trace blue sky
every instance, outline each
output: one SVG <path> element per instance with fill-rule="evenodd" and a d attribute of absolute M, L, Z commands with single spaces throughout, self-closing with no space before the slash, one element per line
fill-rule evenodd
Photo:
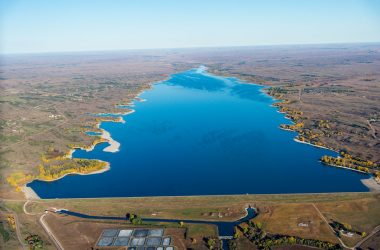
<path fill-rule="evenodd" d="M 186 1 L 172 0 L 134 0 L 84 0 L 80 1 L 70 0 L 60 1 L 38 0 L 0 0 L 0 53 L 24 53 L 70 51 L 139 49 L 154 48 L 203 47 L 292 44 L 337 43 L 370 42 L 380 42 L 380 1 L 358 0 L 265 0 L 260 1 L 250 0 L 190 0 Z"/>

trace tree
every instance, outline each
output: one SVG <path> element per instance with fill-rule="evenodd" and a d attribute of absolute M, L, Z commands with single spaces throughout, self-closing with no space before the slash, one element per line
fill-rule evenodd
<path fill-rule="evenodd" d="M 32 250 L 43 249 L 43 243 L 42 238 L 38 235 L 29 235 L 29 236 L 25 238 L 26 243 L 28 244 L 30 249 Z"/>
<path fill-rule="evenodd" d="M 130 215 L 130 219 L 129 219 L 132 224 L 134 225 L 138 225 L 142 224 L 142 220 L 138 215 L 132 214 Z"/>
<path fill-rule="evenodd" d="M 237 249 L 237 243 L 233 240 L 229 240 L 228 243 L 230 249 L 233 250 Z"/>
<path fill-rule="evenodd" d="M 216 243 L 214 239 L 210 238 L 207 240 L 207 245 L 209 249 L 214 249 Z"/>
<path fill-rule="evenodd" d="M 239 237 L 239 236 L 238 232 L 235 232 L 233 236 L 234 239 L 238 239 Z"/>
<path fill-rule="evenodd" d="M 296 239 L 294 237 L 290 237 L 289 240 L 290 245 L 291 244 L 295 244 L 296 243 Z"/>
<path fill-rule="evenodd" d="M 344 226 L 346 230 L 351 230 L 352 228 L 350 224 L 346 223 L 345 222 Z"/>

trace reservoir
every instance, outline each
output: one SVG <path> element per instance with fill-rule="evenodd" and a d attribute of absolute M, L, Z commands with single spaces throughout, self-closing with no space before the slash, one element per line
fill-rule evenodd
<path fill-rule="evenodd" d="M 98 159 L 110 162 L 110 170 L 100 174 L 84 175 L 69 175 L 54 182 L 34 181 L 28 185 L 42 198 L 116 197 L 202 195 L 298 193 L 343 192 L 369 191 L 359 180 L 369 176 L 355 172 L 322 165 L 319 160 L 322 155 L 336 155 L 335 152 L 295 142 L 296 133 L 279 129 L 280 124 L 291 122 L 272 105 L 275 101 L 263 92 L 263 86 L 246 83 L 234 78 L 217 77 L 209 74 L 200 68 L 172 75 L 168 80 L 156 84 L 139 96 L 147 101 L 135 101 L 133 108 L 135 112 L 122 116 L 126 123 L 102 122 L 100 127 L 110 133 L 113 139 L 121 144 L 119 152 L 103 152 L 109 143 L 98 144 L 92 151 L 76 150 L 72 157 Z"/>

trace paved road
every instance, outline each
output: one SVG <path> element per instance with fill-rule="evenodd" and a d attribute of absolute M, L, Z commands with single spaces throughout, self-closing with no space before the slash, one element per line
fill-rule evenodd
<path fill-rule="evenodd" d="M 15 219 L 16 231 L 17 237 L 23 249 L 25 250 L 29 249 L 25 243 L 23 242 L 25 242 L 23 238 L 22 237 L 19 225 L 20 225 L 18 217 L 16 213 L 13 213 Z"/>
<path fill-rule="evenodd" d="M 16 235 L 19 242 L 23 250 L 25 250 L 29 249 L 26 244 L 23 238 L 21 233 L 19 220 L 17 215 L 16 213 L 11 211 L 7 208 L 5 208 L 8 213 L 12 214 L 13 218 L 14 216 L 16 231 Z"/>
<path fill-rule="evenodd" d="M 316 210 L 320 216 L 327 224 L 329 228 L 330 228 L 334 235 L 335 235 L 335 230 L 332 228 L 327 220 L 317 207 L 313 202 L 312 204 L 313 206 Z M 341 244 L 344 248 L 353 250 L 356 248 L 350 247 L 349 247 L 346 245 L 344 243 L 338 236 L 337 238 Z"/>
<path fill-rule="evenodd" d="M 378 226 L 374 228 L 370 234 L 359 242 L 354 246 L 355 249 L 360 247 L 361 245 L 375 234 L 380 231 L 380 225 L 378 225 Z"/>
<path fill-rule="evenodd" d="M 48 211 L 46 211 L 40 216 L 39 221 L 40 225 L 42 226 L 44 230 L 48 235 L 52 242 L 53 242 L 57 249 L 62 250 L 64 250 L 63 246 L 60 243 L 57 238 L 51 230 L 47 224 L 44 220 L 44 218 L 48 213 Z M 33 216 L 41 214 L 42 213 L 32 213 L 28 212 L 26 208 L 29 203 L 34 201 L 27 200 L 24 204 L 23 207 L 23 212 L 28 215 L 32 215 Z M 51 208 L 52 210 L 56 210 L 55 208 Z"/>
<path fill-rule="evenodd" d="M 44 218 L 48 213 L 48 211 L 44 211 L 46 212 L 40 217 L 39 221 L 41 225 L 52 241 L 58 250 L 64 250 L 64 248 L 63 247 L 54 234 L 44 220 Z"/>

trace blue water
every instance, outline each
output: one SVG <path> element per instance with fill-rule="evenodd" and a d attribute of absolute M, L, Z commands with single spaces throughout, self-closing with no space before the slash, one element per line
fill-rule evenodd
<path fill-rule="evenodd" d="M 118 105 L 115 107 L 123 109 L 124 108 L 125 108 L 129 109 L 133 107 L 133 105 Z"/>
<path fill-rule="evenodd" d="M 93 116 L 100 117 L 119 117 L 120 115 L 121 114 L 106 113 L 103 113 L 99 114 L 93 114 Z"/>
<path fill-rule="evenodd" d="M 84 132 L 88 135 L 93 136 L 100 136 L 102 133 L 101 132 L 89 131 Z"/>
<path fill-rule="evenodd" d="M 159 222 L 178 223 L 180 222 L 196 224 L 208 224 L 217 225 L 218 229 L 219 236 L 233 236 L 235 227 L 239 225 L 244 222 L 246 222 L 250 220 L 256 216 L 256 212 L 253 208 L 250 207 L 246 208 L 247 215 L 242 218 L 235 221 L 219 221 L 197 220 L 191 220 L 171 219 L 149 218 L 142 218 L 143 223 L 146 222 Z M 126 217 L 114 216 L 103 216 L 91 215 L 79 213 L 73 211 L 65 210 L 60 210 L 56 213 L 64 214 L 81 218 L 91 219 L 114 220 L 126 220 Z"/>
<path fill-rule="evenodd" d="M 204 73 L 199 70 L 192 70 L 174 75 L 167 81 L 155 84 L 153 88 L 140 96 L 147 102 L 135 102 L 134 113 L 124 116 L 125 123 L 103 122 L 100 127 L 109 131 L 114 139 L 122 144 L 118 153 L 110 153 L 101 151 L 109 144 L 98 144 L 92 152 L 76 150 L 73 157 L 99 159 L 110 162 L 111 170 L 104 173 L 84 176 L 71 175 L 53 182 L 34 181 L 29 185 L 43 198 L 97 197 L 164 196 L 187 195 L 298 193 L 361 191 L 369 191 L 359 180 L 368 177 L 362 174 L 337 168 L 323 166 L 318 160 L 323 155 L 336 155 L 334 152 L 294 142 L 295 133 L 279 129 L 280 124 L 290 122 L 272 106 L 274 100 L 262 92 L 262 87 L 254 84 L 246 84 L 236 79 L 217 77 Z"/>

